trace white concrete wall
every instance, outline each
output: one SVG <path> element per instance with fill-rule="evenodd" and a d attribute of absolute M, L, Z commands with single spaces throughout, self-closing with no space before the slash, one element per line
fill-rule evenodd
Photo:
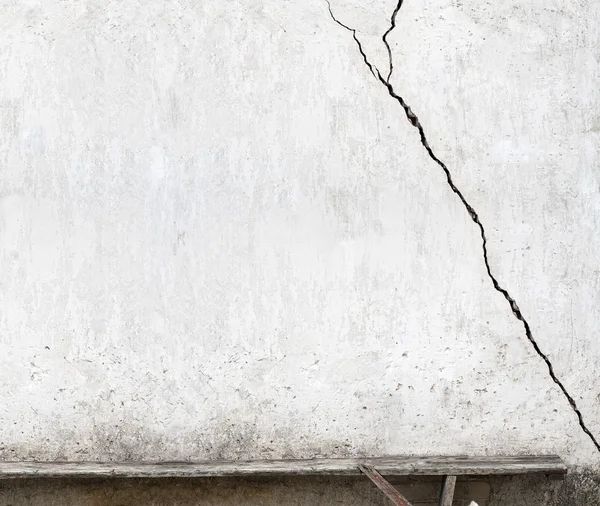
<path fill-rule="evenodd" d="M 479 233 L 398 105 L 368 71 L 349 32 L 334 23 L 324 2 L 192 0 L 158 1 L 3 1 L 0 7 L 0 456 L 5 459 L 177 459 L 337 456 L 415 453 L 454 454 L 558 453 L 570 464 L 600 465 L 600 457 L 529 342 L 502 295 L 495 291 L 485 270 Z M 417 113 L 438 156 L 444 160 L 486 226 L 492 271 L 519 303 L 538 342 L 578 404 L 591 431 L 600 437 L 600 171 L 599 60 L 600 4 L 550 1 L 406 0 L 390 40 L 396 62 L 392 84 Z M 396 1 L 332 0 L 334 15 L 356 30 L 370 59 L 383 71 L 387 58 L 382 38 Z"/>

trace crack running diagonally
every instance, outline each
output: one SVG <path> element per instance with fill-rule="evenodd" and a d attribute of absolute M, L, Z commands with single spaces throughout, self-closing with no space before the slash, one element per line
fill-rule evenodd
<path fill-rule="evenodd" d="M 353 38 L 357 45 L 364 62 L 367 66 L 373 76 L 377 79 L 379 74 L 379 70 L 370 63 L 360 41 L 356 35 L 356 30 L 349 27 L 337 20 L 333 14 L 329 0 L 326 0 L 331 17 L 341 26 L 352 33 Z M 375 70 L 377 70 L 377 74 L 376 76 Z"/>
<path fill-rule="evenodd" d="M 404 0 L 399 0 L 392 14 L 390 22 L 390 26 L 387 31 L 383 34 L 382 39 L 386 47 L 388 53 L 389 61 L 389 72 L 386 81 L 389 82 L 393 71 L 393 57 L 391 49 L 387 40 L 388 35 L 395 29 L 396 25 L 396 18 L 403 4 Z"/>
<path fill-rule="evenodd" d="M 579 424 L 584 433 L 590 438 L 596 448 L 600 453 L 600 443 L 588 428 L 583 420 L 583 416 L 574 399 L 557 376 L 552 363 L 548 357 L 540 348 L 531 331 L 530 325 L 523 315 L 516 301 L 506 289 L 502 287 L 492 272 L 488 257 L 487 238 L 485 230 L 477 212 L 469 203 L 454 182 L 452 175 L 446 164 L 439 159 L 429 145 L 424 129 L 416 115 L 402 97 L 396 93 L 390 81 L 393 68 L 393 62 L 392 51 L 386 38 L 396 26 L 396 18 L 404 0 L 399 1 L 392 15 L 390 27 L 383 36 L 383 41 L 389 54 L 389 73 L 386 80 L 374 64 L 370 63 L 356 34 L 356 29 L 351 28 L 339 21 L 333 14 L 329 0 L 326 0 L 332 20 L 345 29 L 351 32 L 365 63 L 373 76 L 385 86 L 390 96 L 399 103 L 412 126 L 416 128 L 419 134 L 421 143 L 430 157 L 443 171 L 446 177 L 448 185 L 452 191 L 460 200 L 472 220 L 479 229 L 482 241 L 483 258 L 486 270 L 495 290 L 502 294 L 508 303 L 515 318 L 521 322 L 525 331 L 525 335 L 537 354 L 546 364 L 550 377 L 562 392 L 577 416 Z"/>

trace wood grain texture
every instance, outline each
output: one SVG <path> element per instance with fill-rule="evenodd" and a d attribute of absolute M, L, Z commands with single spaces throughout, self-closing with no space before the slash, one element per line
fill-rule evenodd
<path fill-rule="evenodd" d="M 396 506 L 412 506 L 410 502 L 391 485 L 383 476 L 370 466 L 360 465 L 359 467 L 360 471 L 364 473 Z"/>
<path fill-rule="evenodd" d="M 444 479 L 440 499 L 439 506 L 452 506 L 454 495 L 455 488 L 457 479 L 456 476 L 445 476 Z"/>
<path fill-rule="evenodd" d="M 237 461 L 168 462 L 0 462 L 0 479 L 41 477 L 46 478 L 95 478 L 99 477 L 114 478 L 153 478 L 180 477 L 184 478 L 255 475 L 259 476 L 312 475 L 360 475 L 359 466 L 371 466 L 384 475 L 480 475 L 501 474 L 508 475 L 534 473 L 562 475 L 567 473 L 567 467 L 558 456 L 487 457 L 390 457 L 368 458 Z"/>

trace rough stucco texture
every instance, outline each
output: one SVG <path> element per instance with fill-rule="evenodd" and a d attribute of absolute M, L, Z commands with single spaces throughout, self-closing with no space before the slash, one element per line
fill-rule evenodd
<path fill-rule="evenodd" d="M 479 454 L 556 453 L 593 476 L 600 458 L 502 297 L 495 291 L 485 270 L 479 233 L 398 106 L 368 71 L 349 32 L 334 23 L 324 2 L 191 0 L 157 1 L 0 1 L 0 457 L 4 459 L 205 459 L 405 454 Z M 492 270 L 520 304 L 536 338 L 578 404 L 591 431 L 600 436 L 600 170 L 600 58 L 600 2 L 440 0 L 406 0 L 390 39 L 395 61 L 393 84 L 420 117 L 431 144 L 487 227 Z M 341 0 L 331 2 L 337 18 L 356 29 L 370 59 L 384 70 L 388 58 L 381 40 L 396 2 Z"/>

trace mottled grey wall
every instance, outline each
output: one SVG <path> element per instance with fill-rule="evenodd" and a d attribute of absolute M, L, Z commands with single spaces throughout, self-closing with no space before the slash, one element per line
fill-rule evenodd
<path fill-rule="evenodd" d="M 169 1 L 1 0 L 0 15 L 0 457 L 4 459 L 209 459 L 408 454 L 484 454 L 555 453 L 580 470 L 565 483 L 532 487 L 522 480 L 502 482 L 495 495 L 538 492 L 551 504 L 594 504 L 600 457 L 501 293 L 494 289 L 484 263 L 480 233 L 399 105 L 366 66 L 351 33 L 333 20 L 324 1 L 182 0 Z M 600 435 L 600 145 L 599 86 L 600 3 L 517 0 L 497 4 L 472 0 L 405 0 L 389 39 L 394 61 L 393 86 L 417 114 L 431 145 L 486 228 L 489 268 L 519 304 L 535 339 L 577 404 L 591 433 Z M 369 62 L 387 75 L 388 56 L 381 36 L 389 27 L 396 1 L 332 0 L 335 18 L 354 29 Z M 284 503 L 278 494 L 299 494 L 298 504 L 356 500 L 354 488 L 292 484 L 261 488 L 261 502 Z M 59 486 L 41 483 L 0 489 L 6 504 L 28 504 L 27 493 L 67 504 L 83 503 L 88 485 Z M 133 490 L 141 490 L 149 504 L 172 504 L 168 486 L 98 485 L 98 498 L 115 493 L 126 504 Z M 180 485 L 216 503 L 240 503 L 243 485 L 229 484 L 217 492 Z"/>
<path fill-rule="evenodd" d="M 232 504 L 248 506 L 269 505 L 320 506 L 344 505 L 385 506 L 391 504 L 386 497 L 365 478 L 344 479 L 308 477 L 278 480 L 238 479 L 176 480 L 118 480 L 106 482 L 92 480 L 75 482 L 65 481 L 27 480 L 0 484 L 0 504 L 10 506 L 121 506 L 137 504 L 148 506 L 219 506 Z M 474 498 L 480 506 L 572 506 L 600 504 L 600 480 L 597 474 L 575 469 L 564 481 L 535 476 L 534 477 L 459 479 L 456 490 L 454 506 L 468 506 Z M 437 506 L 441 482 L 429 480 L 390 479 L 413 506 Z"/>

